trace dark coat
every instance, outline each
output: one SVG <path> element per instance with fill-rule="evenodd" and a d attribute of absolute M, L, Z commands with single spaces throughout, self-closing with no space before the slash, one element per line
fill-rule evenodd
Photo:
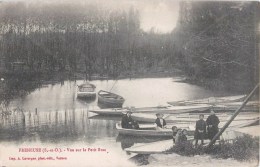
<path fill-rule="evenodd" d="M 124 115 L 122 118 L 121 123 L 122 128 L 131 129 L 133 128 L 134 122 L 134 121 L 131 116 Z"/>
<path fill-rule="evenodd" d="M 199 120 L 196 122 L 195 135 L 194 133 L 194 138 L 197 139 L 203 140 L 206 136 L 206 122 L 203 120 Z"/>
<path fill-rule="evenodd" d="M 207 118 L 206 122 L 208 127 L 208 137 L 211 141 L 213 139 L 216 134 L 217 134 L 219 130 L 218 127 L 219 122 L 220 124 L 219 118 L 215 115 L 211 115 Z"/>
<path fill-rule="evenodd" d="M 155 121 L 155 122 L 157 125 L 157 126 L 161 128 L 166 125 L 166 122 L 163 118 L 163 126 L 161 123 L 159 118 L 158 117 Z"/>

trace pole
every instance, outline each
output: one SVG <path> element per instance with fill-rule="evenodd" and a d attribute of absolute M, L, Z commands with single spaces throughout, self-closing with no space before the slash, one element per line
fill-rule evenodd
<path fill-rule="evenodd" d="M 111 88 L 109 92 L 111 92 L 111 91 L 115 85 L 118 80 L 117 79 Z"/>
<path fill-rule="evenodd" d="M 258 83 L 248 96 L 246 98 L 243 102 L 241 106 L 239 107 L 228 121 L 214 137 L 210 142 L 208 146 L 206 147 L 209 148 L 214 144 L 217 139 L 226 129 L 235 118 L 240 112 L 242 109 L 247 103 L 259 87 L 259 83 Z"/>

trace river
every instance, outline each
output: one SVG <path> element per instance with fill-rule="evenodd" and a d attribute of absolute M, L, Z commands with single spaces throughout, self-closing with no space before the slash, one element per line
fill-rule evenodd
<path fill-rule="evenodd" d="M 119 135 L 115 127 L 116 122 L 120 122 L 120 118 L 116 117 L 91 117 L 96 114 L 89 113 L 87 109 L 94 108 L 98 108 L 97 103 L 97 99 L 90 101 L 84 101 L 76 98 L 76 90 L 78 85 L 84 82 L 82 79 L 75 81 L 66 81 L 62 83 L 52 84 L 48 84 L 35 90 L 23 98 L 18 98 L 11 101 L 10 106 L 14 111 L 8 116 L 2 116 L 0 120 L 1 129 L 0 138 L 0 143 L 12 143 L 21 144 L 31 142 L 35 143 L 52 144 L 57 145 L 79 144 L 89 147 L 100 147 L 108 149 L 123 155 L 128 156 L 122 149 L 130 146 L 137 142 L 149 142 L 155 140 L 150 138 L 136 138 L 133 140 Z M 194 99 L 228 94 L 225 92 L 214 92 L 195 85 L 179 82 L 179 78 L 144 78 L 142 79 L 124 79 L 116 81 L 112 80 L 99 81 L 98 80 L 90 82 L 96 85 L 96 91 L 103 90 L 107 90 L 122 95 L 126 100 L 123 107 L 132 106 L 139 107 L 165 105 L 167 101 L 171 101 L 187 99 Z"/>

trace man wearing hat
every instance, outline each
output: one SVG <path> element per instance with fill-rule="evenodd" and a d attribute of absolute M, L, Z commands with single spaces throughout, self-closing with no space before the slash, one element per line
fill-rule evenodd
<path fill-rule="evenodd" d="M 163 114 L 161 113 L 157 113 L 156 115 L 157 117 L 155 121 L 155 122 L 157 126 L 157 127 L 162 128 L 164 128 L 166 126 L 166 122 L 163 118 Z"/>
<path fill-rule="evenodd" d="M 131 116 L 132 112 L 133 111 L 129 110 L 127 112 L 122 118 L 121 122 L 122 128 L 131 129 L 133 129 L 135 125 L 135 121 L 133 120 Z"/>
<path fill-rule="evenodd" d="M 212 110 L 211 109 L 210 116 L 209 115 L 206 121 L 208 128 L 208 137 L 211 141 L 218 132 L 220 130 L 218 129 L 218 125 L 220 122 L 218 117 L 216 116 L 214 111 Z"/>

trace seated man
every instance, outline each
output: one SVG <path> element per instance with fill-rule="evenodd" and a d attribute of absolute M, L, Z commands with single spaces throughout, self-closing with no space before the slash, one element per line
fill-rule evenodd
<path fill-rule="evenodd" d="M 166 124 L 166 122 L 163 118 L 163 114 L 159 113 L 156 114 L 157 117 L 155 121 L 155 123 L 157 126 L 157 127 L 161 128 L 165 128 Z"/>
<path fill-rule="evenodd" d="M 133 120 L 131 116 L 132 112 L 131 111 L 127 111 L 127 113 L 122 117 L 121 124 L 122 128 L 131 129 L 138 129 L 138 123 Z"/>

